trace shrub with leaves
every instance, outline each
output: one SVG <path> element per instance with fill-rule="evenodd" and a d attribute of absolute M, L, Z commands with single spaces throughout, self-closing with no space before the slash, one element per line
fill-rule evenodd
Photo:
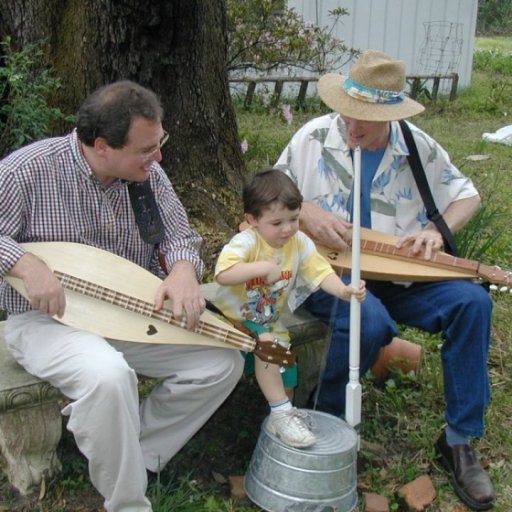
<path fill-rule="evenodd" d="M 277 69 L 291 67 L 317 73 L 322 73 L 338 69 L 357 55 L 358 51 L 345 45 L 343 41 L 333 36 L 333 31 L 340 18 L 349 14 L 346 8 L 337 8 L 328 12 L 333 24 L 329 27 L 320 27 L 306 20 L 293 9 L 286 9 L 284 0 L 228 0 L 228 24 L 229 52 L 227 65 L 230 72 L 243 72 L 249 70 L 266 73 Z"/>
<path fill-rule="evenodd" d="M 0 53 L 2 57 L 0 63 L 0 157 L 20 147 L 27 143 L 44 137 L 50 134 L 52 123 L 57 120 L 73 121 L 73 116 L 66 116 L 57 108 L 52 108 L 47 101 L 49 97 L 60 85 L 60 80 L 54 76 L 53 70 L 43 65 L 43 51 L 36 45 L 28 45 L 20 51 L 13 49 L 10 38 L 6 37 L 0 44 Z"/>
<path fill-rule="evenodd" d="M 480 71 L 493 74 L 512 76 L 512 55 L 508 52 L 494 48 L 492 49 L 477 49 L 474 54 L 473 64 L 475 71 Z"/>
<path fill-rule="evenodd" d="M 510 111 L 512 92 L 512 56 L 510 52 L 504 51 L 497 49 L 477 49 L 474 54 L 473 65 L 475 71 L 483 73 L 487 76 L 493 79 L 487 83 L 487 92 L 480 100 L 483 104 L 482 108 L 486 111 L 493 114 L 509 113 Z"/>
<path fill-rule="evenodd" d="M 477 28 L 477 35 L 500 35 L 509 36 L 512 22 L 512 0 L 479 0 L 478 3 Z"/>

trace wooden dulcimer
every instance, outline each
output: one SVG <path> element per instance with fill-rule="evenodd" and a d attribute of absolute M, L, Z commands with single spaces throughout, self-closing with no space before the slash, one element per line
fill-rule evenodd
<path fill-rule="evenodd" d="M 424 251 L 417 255 L 413 255 L 410 247 L 403 247 L 399 249 L 395 246 L 400 237 L 367 228 L 361 228 L 361 256 L 360 265 L 361 276 L 365 279 L 374 280 L 414 282 L 419 281 L 437 281 L 453 279 L 472 279 L 485 281 L 508 289 L 512 287 L 512 271 L 503 270 L 496 266 L 485 265 L 477 261 L 456 257 L 441 251 L 436 251 L 431 260 L 424 260 Z M 313 239 L 318 250 L 330 263 L 337 272 L 349 273 L 351 268 L 351 250 L 342 251 L 330 248 L 320 243 L 307 231 L 303 230 L 309 237 Z M 243 222 L 238 226 L 241 231 L 249 228 L 249 223 Z"/>
<path fill-rule="evenodd" d="M 160 311 L 154 310 L 154 298 L 162 280 L 148 271 L 121 257 L 100 249 L 86 245 L 68 242 L 21 243 L 24 249 L 42 259 L 59 279 L 65 290 L 66 306 L 64 317 L 55 319 L 67 325 L 92 332 L 106 338 L 142 343 L 189 344 L 236 349 L 252 353 L 266 362 L 289 366 L 294 363 L 295 357 L 291 352 L 275 343 L 256 340 L 207 310 L 201 315 L 199 323 L 194 332 L 185 329 L 186 319 L 179 320 L 173 317 L 168 300 Z M 4 279 L 27 299 L 26 290 L 22 280 L 8 275 Z"/>
<path fill-rule="evenodd" d="M 441 251 L 436 251 L 431 260 L 425 260 L 423 252 L 416 256 L 412 255 L 410 247 L 396 248 L 398 237 L 373 230 L 361 228 L 361 276 L 366 279 L 401 281 L 435 281 L 453 279 L 478 279 L 509 288 L 512 284 L 512 272 L 503 270 L 496 266 L 489 266 L 476 261 L 453 256 Z M 331 264 L 338 271 L 350 271 L 351 263 L 351 250 L 341 251 L 331 249 L 320 244 L 316 243 L 318 250 Z"/>

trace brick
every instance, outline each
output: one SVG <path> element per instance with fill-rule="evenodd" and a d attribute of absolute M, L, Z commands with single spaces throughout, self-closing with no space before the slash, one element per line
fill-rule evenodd
<path fill-rule="evenodd" d="M 410 510 L 414 512 L 423 512 L 433 502 L 436 497 L 436 492 L 432 481 L 428 475 L 422 475 L 413 481 L 403 486 L 399 491 L 399 495 L 403 497 L 408 508 Z"/>
<path fill-rule="evenodd" d="M 374 493 L 364 493 L 364 499 L 365 505 L 364 512 L 389 512 L 389 504 L 387 498 L 381 495 Z"/>
<path fill-rule="evenodd" d="M 248 501 L 248 498 L 245 493 L 244 486 L 244 476 L 229 476 L 228 479 L 230 487 L 230 493 L 231 497 L 240 501 Z"/>

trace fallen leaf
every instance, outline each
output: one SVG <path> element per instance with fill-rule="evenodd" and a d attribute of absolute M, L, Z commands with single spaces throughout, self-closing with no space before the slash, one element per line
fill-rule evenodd
<path fill-rule="evenodd" d="M 467 160 L 474 161 L 482 161 L 487 160 L 491 157 L 489 155 L 477 154 L 473 155 L 470 155 L 466 157 Z"/>
<path fill-rule="evenodd" d="M 224 484 L 228 483 L 228 481 L 221 473 L 214 471 L 211 472 L 214 479 L 217 483 Z"/>
<path fill-rule="evenodd" d="M 43 479 L 42 477 L 41 482 L 39 494 L 39 501 L 42 501 L 46 494 L 46 479 L 43 474 Z"/>

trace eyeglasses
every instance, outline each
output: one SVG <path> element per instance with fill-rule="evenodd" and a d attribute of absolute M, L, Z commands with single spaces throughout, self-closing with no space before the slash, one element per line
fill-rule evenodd
<path fill-rule="evenodd" d="M 164 134 L 156 148 L 148 151 L 142 152 L 139 154 L 141 159 L 145 163 L 149 162 L 153 157 L 165 144 L 168 140 L 170 136 L 168 132 L 164 130 Z"/>

